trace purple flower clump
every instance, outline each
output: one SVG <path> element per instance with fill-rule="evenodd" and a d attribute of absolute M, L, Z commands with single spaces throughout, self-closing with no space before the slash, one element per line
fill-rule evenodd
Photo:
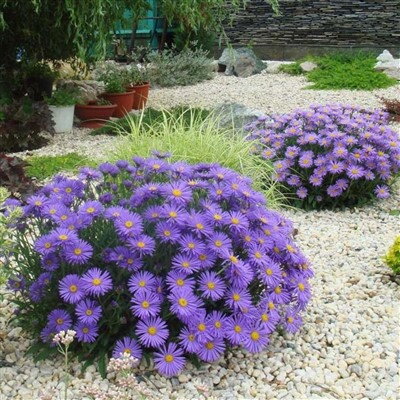
<path fill-rule="evenodd" d="M 51 345 L 52 336 L 61 330 L 76 329 L 76 342 L 69 350 L 93 358 L 107 351 L 117 358 L 126 353 L 138 358 L 152 354 L 157 371 L 167 376 L 177 375 L 182 369 L 188 357 L 211 363 L 221 357 L 228 347 L 239 345 L 253 353 L 263 351 L 271 339 L 271 334 L 280 328 L 294 334 L 301 326 L 301 316 L 311 297 L 310 279 L 313 275 L 308 261 L 294 242 L 292 224 L 277 212 L 268 209 L 263 195 L 251 189 L 251 180 L 216 164 L 201 164 L 169 163 L 166 157 L 147 159 L 135 157 L 133 162 L 121 161 L 116 164 L 105 163 L 96 170 L 83 168 L 78 178 L 56 177 L 33 197 L 28 199 L 21 222 L 29 236 L 34 238 L 29 249 L 25 240 L 15 246 L 22 245 L 26 265 L 21 257 L 16 264 L 17 276 L 9 285 L 19 292 L 19 307 L 29 309 L 29 313 L 21 313 L 21 318 L 35 330 L 43 342 Z M 315 164 L 315 156 L 308 152 L 300 152 L 303 165 Z M 384 190 L 379 186 L 379 195 L 384 196 Z M 101 196 L 112 192 L 113 196 Z"/>
<path fill-rule="evenodd" d="M 390 196 L 390 181 L 400 169 L 400 140 L 398 134 L 388 126 L 388 114 L 380 110 L 368 111 L 359 107 L 336 105 L 316 106 L 303 110 L 297 110 L 289 114 L 273 116 L 269 119 L 261 118 L 245 127 L 252 132 L 250 137 L 258 142 L 256 151 L 263 157 L 271 160 L 274 164 L 277 180 L 283 184 L 292 198 L 305 209 L 314 208 L 345 206 L 353 206 L 374 198 L 384 199 Z"/>

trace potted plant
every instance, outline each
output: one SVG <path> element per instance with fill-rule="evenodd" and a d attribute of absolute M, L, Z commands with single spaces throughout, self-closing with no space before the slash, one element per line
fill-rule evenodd
<path fill-rule="evenodd" d="M 46 101 L 52 114 L 52 118 L 55 124 L 54 128 L 56 133 L 70 132 L 72 130 L 74 113 L 75 105 L 79 98 L 79 92 L 76 90 L 64 88 L 59 88 L 51 94 L 53 95 L 49 98 L 45 98 L 45 102 Z"/>
<path fill-rule="evenodd" d="M 127 87 L 129 83 L 129 80 L 127 72 L 123 70 L 111 70 L 101 75 L 99 80 L 103 81 L 105 84 L 105 93 L 101 96 L 115 105 L 116 103 L 116 108 L 114 114 L 115 117 L 121 118 L 132 110 L 133 101 L 134 93 L 132 90 L 127 91 Z"/>
<path fill-rule="evenodd" d="M 32 100 L 37 101 L 43 101 L 45 97 L 51 97 L 54 81 L 57 76 L 57 73 L 53 71 L 48 64 L 41 62 L 28 62 L 23 67 L 23 72 L 25 84 L 26 91 L 28 95 Z"/>
<path fill-rule="evenodd" d="M 90 102 L 87 104 L 77 104 L 75 107 L 75 114 L 81 121 L 80 126 L 82 127 L 94 129 L 98 128 L 104 125 L 113 115 L 118 105 L 112 103 L 104 98 L 101 98 L 96 101 Z"/>
<path fill-rule="evenodd" d="M 131 65 L 128 71 L 128 76 L 130 84 L 126 90 L 134 91 L 133 109 L 137 110 L 145 108 L 148 98 L 150 85 L 147 71 L 145 67 L 141 65 Z"/>

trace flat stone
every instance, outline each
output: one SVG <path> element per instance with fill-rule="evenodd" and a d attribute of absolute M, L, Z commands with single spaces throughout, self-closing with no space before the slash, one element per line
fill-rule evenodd
<path fill-rule="evenodd" d="M 318 65 L 312 62 L 308 61 L 307 61 L 300 64 L 301 69 L 305 72 L 310 72 L 318 67 Z"/>

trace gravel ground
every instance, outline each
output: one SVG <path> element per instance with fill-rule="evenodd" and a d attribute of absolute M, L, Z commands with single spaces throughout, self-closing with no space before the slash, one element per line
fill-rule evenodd
<path fill-rule="evenodd" d="M 239 350 L 231 353 L 220 362 L 203 366 L 199 371 L 190 365 L 179 378 L 167 379 L 151 372 L 149 388 L 154 390 L 156 398 L 185 400 L 210 399 L 228 400 L 235 399 L 291 399 L 295 400 L 322 399 L 369 399 L 390 400 L 399 399 L 399 328 L 400 294 L 398 284 L 392 281 L 389 271 L 380 259 L 399 232 L 399 217 L 391 216 L 387 210 L 400 207 L 400 193 L 398 189 L 396 196 L 378 206 L 340 212 L 318 212 L 284 211 L 299 230 L 297 241 L 313 263 L 316 274 L 313 284 L 314 298 L 305 315 L 305 325 L 297 335 L 274 336 L 268 350 L 258 355 L 251 355 Z M 210 106 L 223 101 L 234 101 L 269 112 L 284 112 L 314 103 L 340 102 L 372 107 L 379 107 L 375 94 L 400 98 L 400 86 L 373 92 L 342 91 L 338 92 L 301 90 L 306 84 L 304 78 L 277 75 L 261 75 L 246 79 L 218 76 L 214 80 L 191 87 L 153 90 L 148 105 L 156 108 L 184 103 L 193 105 Z M 24 353 L 31 342 L 26 333 L 8 323 L 13 308 L 5 298 L 0 304 L 0 400 L 10 399 L 19 400 L 39 399 L 40 392 L 63 388 L 61 357 L 36 364 Z M 77 151 L 93 157 L 106 155 L 116 139 L 102 136 L 92 137 L 83 130 L 76 130 L 72 134 L 58 135 L 51 146 L 33 152 L 40 154 L 56 154 Z M 110 381 L 101 379 L 93 366 L 84 374 L 80 374 L 80 365 L 73 362 L 74 378 L 71 384 L 70 399 L 84 399 L 81 388 L 94 384 L 106 392 L 110 386 Z"/>
<path fill-rule="evenodd" d="M 150 373 L 150 380 L 159 389 L 154 396 L 160 399 L 219 399 L 223 400 L 240 399 L 364 399 L 395 400 L 399 387 L 399 306 L 400 294 L 398 284 L 392 281 L 387 267 L 381 262 L 381 257 L 399 232 L 399 217 L 392 216 L 387 212 L 400 204 L 400 193 L 382 206 L 342 212 L 315 212 L 285 211 L 286 215 L 293 220 L 299 231 L 297 239 L 302 249 L 313 262 L 316 275 L 312 283 L 314 298 L 305 315 L 305 325 L 297 335 L 274 336 L 268 350 L 258 355 L 251 355 L 241 351 L 230 353 L 227 358 L 197 370 L 190 365 L 179 378 L 166 379 L 156 374 Z M 6 325 L 13 307 L 5 300 L 0 304 L 0 352 L 5 358 L 6 367 L 0 368 L 0 375 L 5 381 L 0 390 L 0 399 L 38 399 L 40 390 L 61 387 L 61 358 L 36 364 L 23 354 L 31 342 L 23 331 Z M 101 380 L 93 366 L 83 376 L 79 371 L 79 364 L 74 364 L 75 377 L 72 382 L 71 399 L 82 399 L 79 389 L 91 383 L 105 391 L 109 386 L 109 380 Z"/>

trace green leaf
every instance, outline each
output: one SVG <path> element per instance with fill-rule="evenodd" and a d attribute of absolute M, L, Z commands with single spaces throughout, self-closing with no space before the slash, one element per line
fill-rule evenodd
<path fill-rule="evenodd" d="M 107 358 L 106 353 L 105 351 L 101 351 L 98 358 L 98 366 L 99 372 L 102 378 L 104 379 L 106 378 L 107 370 Z"/>

